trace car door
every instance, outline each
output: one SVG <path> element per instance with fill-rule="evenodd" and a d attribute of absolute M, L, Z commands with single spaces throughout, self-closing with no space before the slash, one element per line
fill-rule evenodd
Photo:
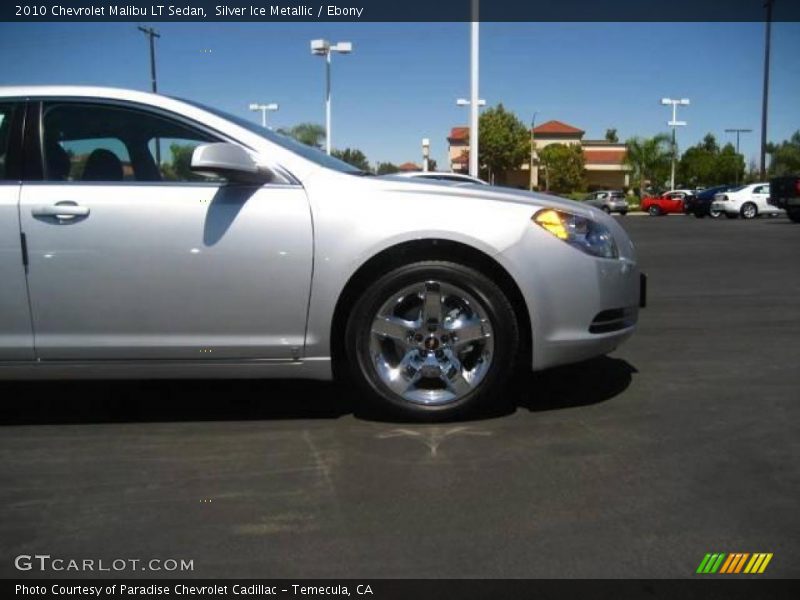
<path fill-rule="evenodd" d="M 757 206 L 759 213 L 764 212 L 770 212 L 774 211 L 774 208 L 768 204 L 769 194 L 769 184 L 756 186 L 752 193 L 752 200 Z"/>
<path fill-rule="evenodd" d="M 189 168 L 192 151 L 200 143 L 224 141 L 198 124 L 159 111 L 116 103 L 56 101 L 41 104 L 40 133 L 43 174 L 42 181 L 23 183 L 20 202 L 20 219 L 29 257 L 28 281 L 37 357 L 43 360 L 227 359 L 296 358 L 302 354 L 312 263 L 312 231 L 308 201 L 301 185 L 285 182 L 256 186 L 234 185 L 213 177 L 195 174 Z"/>
<path fill-rule="evenodd" d="M 34 360 L 33 340 L 26 282 L 22 239 L 20 234 L 18 205 L 20 192 L 21 164 L 20 157 L 22 133 L 22 114 L 24 107 L 20 102 L 0 102 L 0 361 Z"/>
<path fill-rule="evenodd" d="M 668 195 L 668 203 L 667 212 L 674 213 L 679 213 L 683 212 L 683 205 L 685 194 L 680 192 L 675 192 Z"/>

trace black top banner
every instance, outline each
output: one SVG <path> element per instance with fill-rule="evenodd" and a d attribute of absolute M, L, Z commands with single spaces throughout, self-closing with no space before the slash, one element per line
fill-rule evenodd
<path fill-rule="evenodd" d="M 306 0 L 182 0 L 118 1 L 110 0 L 18 0 L 0 6 L 0 20 L 46 22 L 70 21 L 279 22 L 343 21 L 360 22 L 449 22 L 477 20 L 487 22 L 595 22 L 695 21 L 700 22 L 765 21 L 770 13 L 773 21 L 800 21 L 800 0 L 485 0 L 478 2 L 471 0 L 345 0 L 323 3 Z M 478 4 L 478 17 L 474 17 L 474 4 Z"/>

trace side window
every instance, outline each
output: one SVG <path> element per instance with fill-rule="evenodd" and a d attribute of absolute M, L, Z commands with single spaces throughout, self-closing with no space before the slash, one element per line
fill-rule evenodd
<path fill-rule="evenodd" d="M 13 113 L 14 105 L 10 104 L 0 104 L 0 180 L 7 180 L 7 159 L 9 150 L 10 132 L 11 121 Z"/>
<path fill-rule="evenodd" d="M 87 171 L 87 164 L 90 156 L 96 157 L 103 152 L 113 154 L 122 166 L 121 179 L 129 181 L 135 179 L 129 155 L 126 147 L 119 138 L 90 138 L 92 139 L 69 140 L 57 142 L 61 149 L 65 151 L 69 159 L 70 167 L 66 179 L 67 181 L 98 180 L 99 175 L 96 171 L 97 167 L 91 166 L 97 163 L 97 159 L 93 157 L 93 162 L 89 163 L 89 167 Z"/>
<path fill-rule="evenodd" d="M 189 168 L 193 149 L 200 144 L 221 141 L 201 132 L 197 131 L 183 124 L 150 112 L 122 106 L 73 102 L 45 104 L 43 115 L 43 162 L 45 179 L 51 181 L 100 182 L 221 182 L 220 178 L 193 173 Z"/>

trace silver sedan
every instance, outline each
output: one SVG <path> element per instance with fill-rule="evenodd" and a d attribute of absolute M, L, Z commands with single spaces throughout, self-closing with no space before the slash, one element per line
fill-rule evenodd
<path fill-rule="evenodd" d="M 538 370 L 608 353 L 633 333 L 644 291 L 633 247 L 623 228 L 599 209 L 549 196 L 486 186 L 455 187 L 423 180 L 371 177 L 340 161 L 242 119 L 189 101 L 132 91 L 89 87 L 6 87 L 0 95 L 0 378 L 331 378 L 335 375 L 350 381 L 363 400 L 401 416 L 422 419 L 453 418 L 487 402 L 502 402 L 504 385 L 517 364 Z"/>

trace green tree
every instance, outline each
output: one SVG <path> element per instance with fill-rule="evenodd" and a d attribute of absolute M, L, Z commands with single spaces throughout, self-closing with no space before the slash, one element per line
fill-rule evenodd
<path fill-rule="evenodd" d="M 393 174 L 399 172 L 398 166 L 390 162 L 378 162 L 376 168 L 376 175 L 382 175 Z"/>
<path fill-rule="evenodd" d="M 505 110 L 502 104 L 498 105 L 485 111 L 480 115 L 479 130 L 479 163 L 484 166 L 488 171 L 490 181 L 496 178 L 503 182 L 507 171 L 518 168 L 530 155 L 530 133 L 524 123 L 513 113 Z"/>
<path fill-rule="evenodd" d="M 365 172 L 371 172 L 371 168 L 367 159 L 363 152 L 357 149 L 351 148 L 347 148 L 343 150 L 333 150 L 331 154 L 335 157 Z"/>
<path fill-rule="evenodd" d="M 546 167 L 546 180 L 548 189 L 557 192 L 571 192 L 585 188 L 584 168 L 585 157 L 579 144 L 549 144 L 539 152 L 540 163 Z"/>
<path fill-rule="evenodd" d="M 626 141 L 626 150 L 625 163 L 631 167 L 632 177 L 638 184 L 640 195 L 643 195 L 648 182 L 659 184 L 666 179 L 670 169 L 671 147 L 671 136 L 662 133 L 650 138 L 633 137 Z"/>
<path fill-rule="evenodd" d="M 715 172 L 717 165 L 717 156 L 716 152 L 710 150 L 702 143 L 685 150 L 677 166 L 678 180 L 683 182 L 687 185 L 709 185 L 716 177 Z"/>
<path fill-rule="evenodd" d="M 768 171 L 770 177 L 777 176 L 800 174 L 800 129 L 793 134 L 789 140 L 785 140 L 778 145 L 774 144 L 770 144 L 767 149 L 770 155 L 771 159 Z"/>
<path fill-rule="evenodd" d="M 617 129 L 615 128 L 608 128 L 605 133 L 605 140 L 612 143 L 618 143 L 619 139 L 618 140 Z"/>
<path fill-rule="evenodd" d="M 720 150 L 714 135 L 710 133 L 705 136 L 701 142 L 687 150 L 680 159 L 678 167 L 678 179 L 688 185 L 716 185 L 736 182 L 742 180 L 745 169 L 744 159 L 741 155 L 737 154 L 733 145 L 728 143 Z"/>
<path fill-rule="evenodd" d="M 729 184 L 742 181 L 745 174 L 745 163 L 743 155 L 736 153 L 734 145 L 728 142 L 722 149 L 716 157 L 714 176 L 710 179 L 709 184 Z"/>
<path fill-rule="evenodd" d="M 711 133 L 707 133 L 704 137 L 702 141 L 698 146 L 709 152 L 716 155 L 719 151 L 719 147 L 716 140 L 715 136 Z"/>
<path fill-rule="evenodd" d="M 170 153 L 168 157 L 162 157 L 162 161 L 161 168 L 162 174 L 164 179 L 174 181 L 201 181 L 208 178 L 191 170 L 191 159 L 196 145 L 190 144 L 180 144 L 174 143 L 169 146 Z"/>
<path fill-rule="evenodd" d="M 288 129 L 277 129 L 278 133 L 289 136 L 304 144 L 317 148 L 322 148 L 322 142 L 325 138 L 326 134 L 325 128 L 321 125 L 308 122 L 296 125 Z"/>

